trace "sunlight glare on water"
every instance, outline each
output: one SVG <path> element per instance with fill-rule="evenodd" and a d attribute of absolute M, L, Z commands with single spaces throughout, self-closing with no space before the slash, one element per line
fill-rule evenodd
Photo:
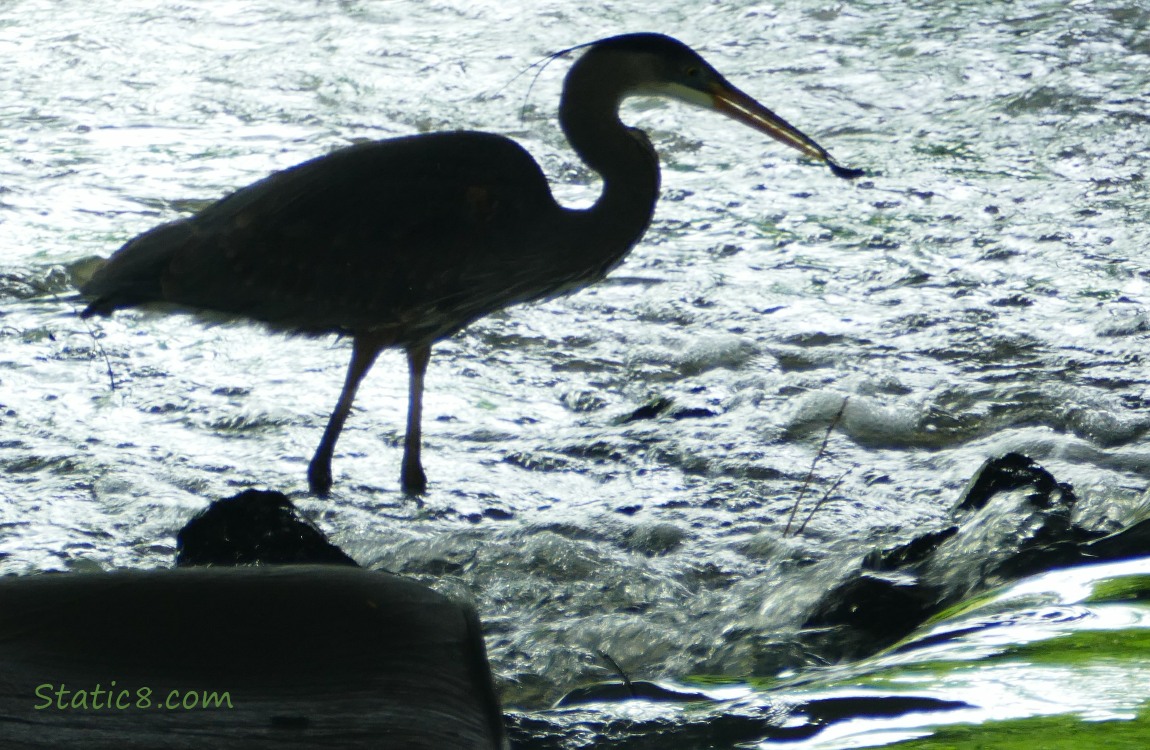
<path fill-rule="evenodd" d="M 986 456 L 1024 451 L 1078 491 L 1090 525 L 1129 521 L 1146 499 L 1150 389 L 1145 366 L 1150 265 L 1146 262 L 1149 12 L 1138 3 L 962 3 L 916 9 L 899 3 L 656 4 L 459 2 L 93 3 L 15 0 L 0 15 L 0 570 L 11 572 L 170 565 L 176 530 L 209 501 L 254 485 L 286 491 L 359 561 L 439 583 L 451 578 L 473 593 L 488 629 L 489 649 L 508 703 L 539 705 L 578 683 L 610 674 L 595 654 L 604 649 L 637 678 L 710 674 L 742 678 L 774 667 L 761 660 L 761 644 L 798 626 L 803 604 L 832 583 L 839 564 L 882 539 L 904 539 L 942 515 Z M 599 185 L 565 144 L 554 117 L 565 61 L 516 76 L 546 53 L 613 33 L 662 30 L 698 48 L 723 74 L 869 177 L 850 184 L 730 120 L 673 103 L 630 101 L 624 118 L 649 132 L 663 160 L 663 197 L 647 237 L 605 283 L 566 298 L 496 314 L 436 347 L 426 385 L 424 458 L 432 489 L 422 506 L 397 491 L 407 373 L 401 354 L 385 353 L 363 387 L 335 458 L 336 492 L 328 502 L 306 496 L 305 467 L 337 396 L 350 350 L 346 341 L 283 338 L 246 325 L 204 325 L 187 316 L 132 311 L 86 324 L 45 291 L 72 294 L 64 269 L 265 175 L 358 140 L 472 127 L 515 136 L 539 159 L 564 202 L 588 204 Z M 780 534 L 828 425 L 848 398 L 806 503 L 842 481 L 797 541 Z M 655 398 L 673 402 L 657 419 L 625 419 Z"/>
<path fill-rule="evenodd" d="M 910 640 L 913 647 L 902 648 L 846 669 L 856 671 L 858 686 L 809 691 L 804 697 L 821 697 L 931 693 L 967 703 L 969 707 L 941 714 L 912 713 L 899 717 L 860 717 L 829 727 L 812 739 L 789 745 L 804 750 L 878 746 L 927 735 L 937 726 L 973 724 L 1038 716 L 1075 715 L 1087 722 L 1134 720 L 1143 704 L 1150 665 L 1136 649 L 1118 663 L 1110 663 L 1123 648 L 1118 644 L 1104 654 L 1093 654 L 1093 659 L 1074 659 L 1074 652 L 1042 647 L 1043 641 L 1057 643 L 1061 636 L 1080 636 L 1107 630 L 1128 638 L 1150 626 L 1150 613 L 1142 601 L 1085 601 L 1100 584 L 1143 579 L 1149 566 L 1145 559 L 1053 571 L 1005 588 L 977 605 Z"/>

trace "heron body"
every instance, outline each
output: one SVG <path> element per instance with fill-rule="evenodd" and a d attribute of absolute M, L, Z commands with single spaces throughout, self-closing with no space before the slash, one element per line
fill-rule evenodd
<path fill-rule="evenodd" d="M 361 381 L 382 349 L 399 346 L 407 352 L 410 371 L 410 397 L 401 481 L 406 492 L 422 493 L 427 485 L 420 458 L 423 377 L 433 342 L 453 335 L 477 319 L 507 306 L 568 293 L 603 278 L 639 240 L 651 221 L 660 185 L 657 156 L 645 134 L 619 122 L 619 104 L 630 95 L 666 95 L 720 111 L 828 164 L 841 177 L 859 174 L 838 166 L 822 148 L 732 86 L 685 44 L 658 34 L 630 34 L 591 43 L 566 76 L 558 119 L 572 147 L 603 180 L 602 194 L 589 209 L 567 209 L 557 203 L 539 166 L 519 144 L 496 134 L 464 131 L 415 135 L 347 147 L 267 177 L 216 202 L 195 215 L 157 227 L 126 243 L 80 290 L 92 300 L 84 317 L 156 301 L 259 320 L 274 329 L 313 335 L 336 333 L 352 337 L 353 353 L 343 391 L 307 473 L 312 492 L 323 495 L 330 491 L 332 453 Z"/>

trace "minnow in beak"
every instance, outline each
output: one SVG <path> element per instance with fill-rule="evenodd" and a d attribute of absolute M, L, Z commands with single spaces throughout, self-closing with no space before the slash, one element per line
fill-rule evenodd
<path fill-rule="evenodd" d="M 710 93 L 714 110 L 770 136 L 780 142 L 826 164 L 836 176 L 846 179 L 855 179 L 865 175 L 864 170 L 847 168 L 837 164 L 827 151 L 806 135 L 748 95 L 725 82 L 713 84 Z"/>

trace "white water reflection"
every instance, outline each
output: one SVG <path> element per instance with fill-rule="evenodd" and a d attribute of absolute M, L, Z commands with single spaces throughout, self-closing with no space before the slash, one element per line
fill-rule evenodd
<path fill-rule="evenodd" d="M 1096 584 L 1150 574 L 1150 558 L 1055 571 L 1031 578 L 1001 591 L 970 610 L 920 632 L 895 652 L 847 669 L 856 676 L 834 679 L 835 689 L 804 691 L 798 697 L 809 698 L 910 695 L 966 702 L 971 708 L 951 711 L 914 713 L 892 718 L 860 718 L 833 724 L 812 739 L 787 745 L 807 750 L 873 747 L 928 735 L 938 727 L 1063 714 L 1074 715 L 1087 722 L 1133 720 L 1145 704 L 1150 683 L 1150 659 L 1139 659 L 1136 652 L 1126 648 L 1117 659 L 1110 653 L 1060 659 L 1054 649 L 1036 657 L 1013 653 L 1011 649 L 1076 634 L 1110 630 L 1126 635 L 1150 627 L 1150 609 L 1140 602 L 1080 604 L 1094 594 Z M 939 640 L 948 632 L 956 634 L 951 640 Z M 914 646 L 920 640 L 931 645 Z"/>
<path fill-rule="evenodd" d="M 903 538 L 940 517 L 985 456 L 1021 449 L 1078 490 L 1087 523 L 1127 522 L 1144 502 L 1150 467 L 1150 385 L 1145 372 L 1149 270 L 1142 244 L 1148 217 L 1145 12 L 1136 2 L 969 4 L 914 9 L 898 4 L 660 4 L 343 2 L 96 3 L 18 1 L 0 14 L 0 409 L 0 571 L 9 572 L 169 565 L 175 531 L 209 500 L 255 485 L 289 491 L 358 559 L 436 581 L 446 574 L 473 590 L 491 632 L 491 652 L 509 698 L 531 704 L 606 672 L 592 650 L 601 639 L 635 676 L 746 675 L 760 669 L 759 642 L 796 625 L 801 602 L 825 588 L 836 564 L 884 537 Z M 574 296 L 493 316 L 436 349 L 428 379 L 425 459 L 433 491 L 422 508 L 398 496 L 398 455 L 406 388 L 400 356 L 385 356 L 365 385 L 335 461 L 336 496 L 327 503 L 305 498 L 304 470 L 342 381 L 347 343 L 283 338 L 246 326 L 206 327 L 186 317 L 131 312 L 85 327 L 69 304 L 21 299 L 57 265 L 111 252 L 130 236 L 267 174 L 355 140 L 447 128 L 480 128 L 515 135 L 540 159 L 564 200 L 589 200 L 595 181 L 567 149 L 553 121 L 562 62 L 542 74 L 520 120 L 530 76 L 513 76 L 548 51 L 625 30 L 661 30 L 695 45 L 732 80 L 816 138 L 845 164 L 871 170 L 871 179 L 852 186 L 723 118 L 677 106 L 636 101 L 627 117 L 650 132 L 663 157 L 665 197 L 646 240 L 608 282 Z M 850 400 L 807 501 L 849 472 L 798 542 L 778 538 L 828 424 L 846 396 Z M 621 418 L 658 396 L 697 416 L 626 422 Z M 639 542 L 657 529 L 675 543 L 656 549 Z"/>

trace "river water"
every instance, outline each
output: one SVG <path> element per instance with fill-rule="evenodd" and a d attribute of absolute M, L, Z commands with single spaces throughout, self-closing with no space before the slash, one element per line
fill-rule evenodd
<path fill-rule="evenodd" d="M 505 702 L 533 711 L 580 683 L 611 676 L 600 650 L 638 679 L 765 676 L 792 665 L 772 648 L 845 561 L 883 540 L 902 540 L 942 517 L 985 457 L 1020 450 L 1075 487 L 1089 525 L 1127 522 L 1150 498 L 1150 380 L 1146 368 L 1150 266 L 1145 253 L 1150 131 L 1150 9 L 1138 2 L 785 3 L 386 1 L 89 2 L 10 0 L 0 8 L 0 573 L 169 566 L 177 529 L 208 501 L 254 486 L 284 490 L 360 563 L 416 576 L 478 604 Z M 664 195 L 648 236 L 606 282 L 569 297 L 495 314 L 434 349 L 427 385 L 424 458 L 431 490 L 421 505 L 397 491 L 407 369 L 399 353 L 385 353 L 363 387 L 334 461 L 335 493 L 325 502 L 306 495 L 305 467 L 339 390 L 350 349 L 347 341 L 290 339 L 247 325 L 204 325 L 187 316 L 132 311 L 85 324 L 69 278 L 74 265 L 276 170 L 356 141 L 443 129 L 484 129 L 514 136 L 538 158 L 565 204 L 590 204 L 599 186 L 567 146 L 553 119 L 565 62 L 517 76 L 546 53 L 610 34 L 660 30 L 694 46 L 727 77 L 868 176 L 851 184 L 721 116 L 658 100 L 629 101 L 624 119 L 648 132 L 662 157 Z M 823 498 L 801 535 L 782 536 L 793 504 L 803 496 L 798 522 Z M 628 419 L 640 406 L 671 401 L 655 419 Z M 808 471 L 841 408 L 808 487 Z"/>

